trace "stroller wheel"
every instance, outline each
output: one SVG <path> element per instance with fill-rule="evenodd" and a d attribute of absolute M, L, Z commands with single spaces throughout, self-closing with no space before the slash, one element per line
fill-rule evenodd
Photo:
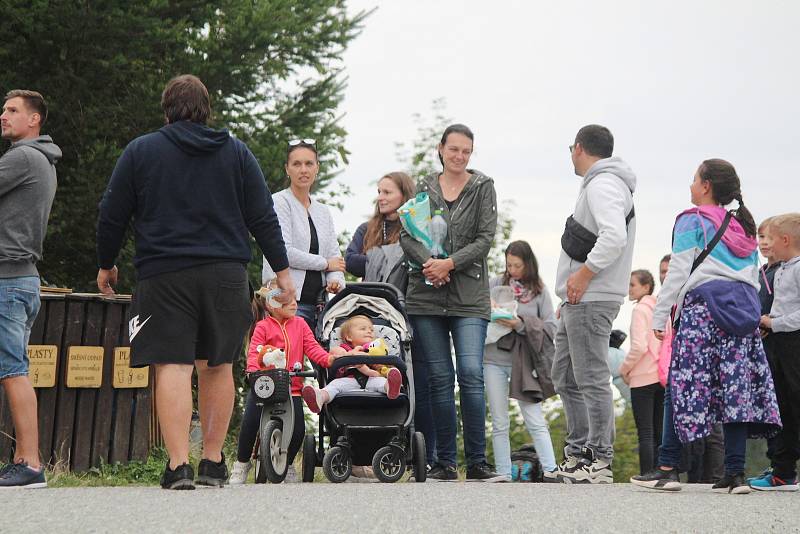
<path fill-rule="evenodd" d="M 314 436 L 310 434 L 305 436 L 303 443 L 302 479 L 302 482 L 313 482 L 316 463 L 316 440 Z"/>
<path fill-rule="evenodd" d="M 261 441 L 260 459 L 265 471 L 266 477 L 271 483 L 281 483 L 285 479 L 288 467 L 287 456 L 287 452 L 281 452 L 281 447 L 283 434 L 280 423 L 274 420 L 270 420 L 262 432 Z"/>
<path fill-rule="evenodd" d="M 335 483 L 340 483 L 346 481 L 350 476 L 352 472 L 352 460 L 350 456 L 349 451 L 342 447 L 338 446 L 333 446 L 325 454 L 323 461 L 323 472 L 330 482 Z"/>
<path fill-rule="evenodd" d="M 424 435 L 420 432 L 415 432 L 412 437 L 412 450 L 414 469 L 415 470 L 414 479 L 417 482 L 425 482 L 427 474 L 426 451 L 426 445 Z"/>
<path fill-rule="evenodd" d="M 398 481 L 406 471 L 405 452 L 397 446 L 388 445 L 378 449 L 373 458 L 372 465 L 375 475 L 381 482 L 392 483 Z"/>

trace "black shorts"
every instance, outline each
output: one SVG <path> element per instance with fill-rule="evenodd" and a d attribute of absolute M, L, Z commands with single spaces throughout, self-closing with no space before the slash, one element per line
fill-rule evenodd
<path fill-rule="evenodd" d="M 137 284 L 129 314 L 129 335 L 131 343 L 131 367 L 140 367 L 152 364 L 194 364 L 195 360 L 207 360 L 209 367 L 231 363 L 240 356 L 245 336 L 253 320 L 246 269 L 244 265 L 232 261 L 202 265 L 159 275 L 142 280 Z"/>

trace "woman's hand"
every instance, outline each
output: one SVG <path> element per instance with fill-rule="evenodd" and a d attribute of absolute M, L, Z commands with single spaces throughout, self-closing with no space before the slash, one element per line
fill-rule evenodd
<path fill-rule="evenodd" d="M 347 354 L 347 351 L 341 347 L 338 346 L 331 349 L 330 353 L 336 358 L 343 356 Z"/>
<path fill-rule="evenodd" d="M 453 261 L 449 258 L 445 259 L 439 259 L 429 258 L 423 265 L 423 274 L 434 286 L 438 287 L 450 281 L 449 273 L 455 268 Z"/>
<path fill-rule="evenodd" d="M 337 281 L 333 281 L 329 283 L 328 283 L 326 287 L 326 291 L 333 294 L 337 294 L 341 289 L 341 284 Z"/>
<path fill-rule="evenodd" d="M 497 319 L 495 322 L 500 325 L 510 328 L 513 330 L 517 328 L 521 324 L 521 320 L 516 317 L 511 319 Z"/>
<path fill-rule="evenodd" d="M 760 326 L 766 329 L 771 329 L 772 327 L 772 318 L 768 315 L 762 315 L 760 321 Z"/>
<path fill-rule="evenodd" d="M 628 373 L 624 373 L 620 375 L 626 385 L 630 385 L 630 376 Z"/>
<path fill-rule="evenodd" d="M 664 331 L 662 330 L 655 330 L 653 331 L 655 336 L 659 341 L 663 341 L 664 337 Z"/>
<path fill-rule="evenodd" d="M 328 259 L 327 261 L 328 263 L 326 271 L 329 272 L 345 272 L 345 260 L 340 256 L 336 256 Z"/>

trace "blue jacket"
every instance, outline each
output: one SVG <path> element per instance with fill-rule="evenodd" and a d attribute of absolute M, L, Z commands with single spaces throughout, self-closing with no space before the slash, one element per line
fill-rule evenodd
<path fill-rule="evenodd" d="M 213 262 L 224 261 L 249 262 L 252 256 L 249 235 L 253 235 L 275 272 L 288 268 L 287 254 L 271 195 L 257 161 L 244 143 L 230 136 L 227 130 L 215 130 L 201 124 L 181 120 L 133 140 L 126 148 L 117 163 L 100 204 L 97 231 L 98 266 L 107 270 L 113 266 L 122 244 L 125 232 L 132 216 L 136 250 L 134 260 L 139 279 Z"/>

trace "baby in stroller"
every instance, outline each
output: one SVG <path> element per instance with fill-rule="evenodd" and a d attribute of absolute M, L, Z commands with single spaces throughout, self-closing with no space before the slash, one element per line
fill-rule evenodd
<path fill-rule="evenodd" d="M 302 390 L 302 396 L 311 411 L 319 414 L 324 405 L 330 402 L 341 392 L 363 389 L 367 391 L 385 392 L 389 399 L 395 399 L 399 395 L 402 384 L 402 375 L 397 368 L 384 365 L 377 365 L 359 364 L 339 369 L 335 378 L 323 388 L 319 389 L 311 385 L 304 386 Z M 331 354 L 335 357 L 349 355 L 368 354 L 368 346 L 375 341 L 374 326 L 371 319 L 364 315 L 354 315 L 342 324 L 340 336 L 343 341 L 340 346 L 331 349 Z"/>

